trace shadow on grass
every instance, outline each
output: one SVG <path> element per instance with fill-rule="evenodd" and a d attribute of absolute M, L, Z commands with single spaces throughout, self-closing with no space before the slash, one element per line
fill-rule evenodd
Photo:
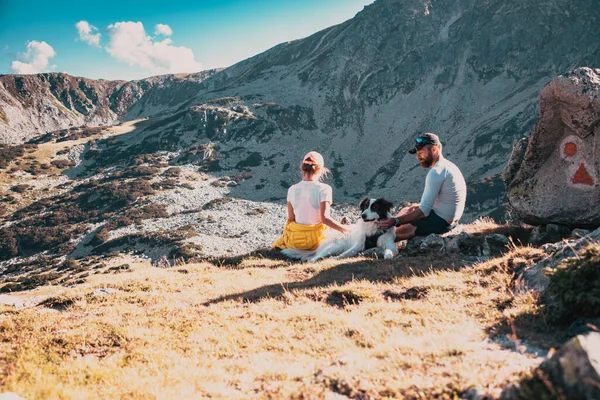
<path fill-rule="evenodd" d="M 469 265 L 454 256 L 440 257 L 436 255 L 425 255 L 413 257 L 397 257 L 391 260 L 370 260 L 358 259 L 354 261 L 349 261 L 321 270 L 311 277 L 305 280 L 274 284 L 264 286 L 244 292 L 224 296 L 208 301 L 204 305 L 214 304 L 231 300 L 239 300 L 247 302 L 257 302 L 263 299 L 281 297 L 286 291 L 305 290 L 320 287 L 326 287 L 333 284 L 342 285 L 353 280 L 365 280 L 383 283 L 390 282 L 399 277 L 408 277 L 425 273 L 431 270 L 444 270 L 455 271 Z M 228 261 L 234 265 L 239 260 L 243 260 L 244 256 L 232 258 Z M 277 256 L 282 257 L 277 250 Z"/>
<path fill-rule="evenodd" d="M 229 257 L 217 257 L 204 260 L 218 267 L 233 268 L 243 268 L 243 263 L 249 260 L 262 260 L 277 261 L 270 266 L 273 267 L 286 266 L 295 261 L 288 258 L 282 254 L 280 250 L 268 248 L 263 248 L 244 255 Z M 253 267 L 258 266 L 254 262 Z"/>
<path fill-rule="evenodd" d="M 500 320 L 494 325 L 485 330 L 487 334 L 505 347 L 522 352 L 531 352 L 526 348 L 533 346 L 544 350 L 548 350 L 552 348 L 558 348 L 574 336 L 600 331 L 600 317 L 596 318 L 574 318 L 551 322 L 545 308 L 541 308 L 536 311 L 527 311 L 512 318 L 506 317 Z"/>

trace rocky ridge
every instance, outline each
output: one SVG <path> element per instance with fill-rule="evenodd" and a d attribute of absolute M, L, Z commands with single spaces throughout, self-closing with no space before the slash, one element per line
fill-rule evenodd
<path fill-rule="evenodd" d="M 96 80 L 72 76 L 62 73 L 43 73 L 35 75 L 0 75 L 0 144 L 18 144 L 56 130 L 84 126 L 99 126 L 112 125 L 142 114 L 139 108 L 144 108 L 148 113 L 157 103 L 156 97 L 160 99 L 160 106 L 165 106 L 164 91 L 169 89 L 171 101 L 176 101 L 178 93 L 185 92 L 217 71 L 204 71 L 199 73 L 157 76 L 136 81 L 118 81 Z M 148 91 L 152 92 L 144 98 L 143 106 L 134 107 L 139 99 Z"/>
<path fill-rule="evenodd" d="M 600 59 L 600 47 L 596 41 L 578 39 L 600 35 L 594 0 L 571 2 L 564 0 L 522 2 L 462 1 L 437 0 L 424 3 L 419 1 L 378 0 L 350 20 L 301 40 L 285 43 L 215 74 L 202 82 L 183 80 L 152 90 L 130 88 L 139 101 L 122 100 L 131 106 L 122 118 L 141 116 L 169 120 L 170 135 L 184 137 L 195 135 L 195 144 L 214 143 L 221 155 L 221 168 L 249 168 L 255 176 L 266 180 L 251 196 L 250 200 L 262 201 L 285 198 L 285 186 L 296 180 L 295 162 L 309 149 L 319 149 L 333 171 L 336 199 L 353 204 L 363 194 L 384 195 L 394 200 L 418 200 L 425 171 L 416 167 L 414 158 L 405 153 L 415 134 L 424 131 L 435 131 L 443 138 L 446 155 L 462 168 L 469 182 L 478 183 L 470 201 L 470 217 L 490 213 L 503 214 L 502 191 L 495 191 L 500 179 L 488 179 L 501 171 L 515 140 L 529 133 L 536 120 L 537 93 L 551 78 L 578 65 L 596 65 Z M 35 131 L 21 130 L 21 138 L 35 136 Z M 172 150 L 161 145 L 143 151 Z M 157 128 L 154 136 L 165 135 L 165 131 Z M 192 124 L 194 114 L 202 116 Z"/>

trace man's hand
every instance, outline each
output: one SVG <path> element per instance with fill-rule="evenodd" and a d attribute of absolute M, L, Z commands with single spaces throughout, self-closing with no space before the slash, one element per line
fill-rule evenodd
<path fill-rule="evenodd" d="M 395 224 L 395 219 L 393 218 L 387 218 L 389 219 L 380 220 L 377 222 L 380 228 L 386 230 L 394 226 Z"/>

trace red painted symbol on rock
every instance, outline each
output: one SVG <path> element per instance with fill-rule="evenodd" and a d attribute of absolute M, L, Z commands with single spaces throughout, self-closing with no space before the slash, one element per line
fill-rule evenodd
<path fill-rule="evenodd" d="M 572 183 L 575 184 L 582 184 L 590 186 L 594 186 L 594 181 L 593 179 L 588 172 L 584 164 L 582 163 L 572 178 Z M 566 148 L 565 151 L 566 153 Z"/>
<path fill-rule="evenodd" d="M 577 152 L 577 146 L 575 143 L 571 142 L 568 142 L 565 144 L 564 151 L 565 156 L 569 157 L 570 156 L 574 156 Z"/>

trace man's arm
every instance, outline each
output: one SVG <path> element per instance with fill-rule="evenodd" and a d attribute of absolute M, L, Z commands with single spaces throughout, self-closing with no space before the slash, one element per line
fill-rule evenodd
<path fill-rule="evenodd" d="M 394 226 L 398 227 L 398 226 L 415 221 L 420 219 L 425 218 L 425 215 L 419 207 L 415 207 L 410 211 L 396 217 L 378 221 L 378 225 L 383 229 L 388 229 Z"/>
<path fill-rule="evenodd" d="M 438 196 L 442 185 L 444 181 L 444 177 L 436 170 L 431 170 L 427 175 L 423 194 L 421 200 L 419 204 L 419 209 L 422 211 L 423 217 L 427 217 L 430 213 L 432 209 L 436 199 Z"/>
<path fill-rule="evenodd" d="M 443 176 L 433 169 L 427 175 L 425 184 L 425 188 L 419 206 L 405 214 L 385 220 L 379 221 L 379 226 L 383 229 L 388 229 L 392 226 L 398 226 L 427 217 L 431 211 L 434 203 L 439 193 L 444 180 Z"/>

